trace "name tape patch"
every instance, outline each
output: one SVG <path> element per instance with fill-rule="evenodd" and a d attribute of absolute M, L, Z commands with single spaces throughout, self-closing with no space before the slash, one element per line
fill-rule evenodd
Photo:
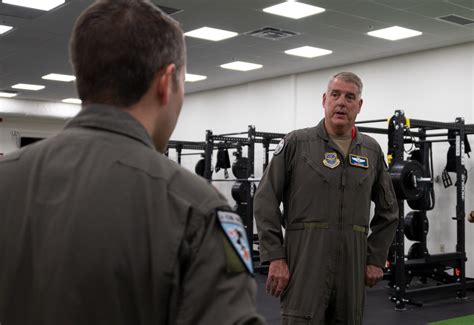
<path fill-rule="evenodd" d="M 366 168 L 366 170 L 369 166 L 369 161 L 367 157 L 360 156 L 352 154 L 350 154 L 350 165 L 357 167 L 364 168 Z"/>
<path fill-rule="evenodd" d="M 253 274 L 253 265 L 249 243 L 247 238 L 247 234 L 244 226 L 240 217 L 237 213 L 227 211 L 217 210 L 217 216 L 222 229 L 223 229 L 224 233 L 234 249 L 250 273 Z"/>

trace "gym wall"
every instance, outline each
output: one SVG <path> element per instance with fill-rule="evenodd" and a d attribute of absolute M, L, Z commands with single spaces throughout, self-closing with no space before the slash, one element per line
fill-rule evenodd
<path fill-rule="evenodd" d="M 474 123 L 474 43 L 459 45 L 344 66 L 260 81 L 241 85 L 187 95 L 179 122 L 172 138 L 176 140 L 204 141 L 205 129 L 211 129 L 215 134 L 246 130 L 249 124 L 255 125 L 258 131 L 285 133 L 297 128 L 314 126 L 323 116 L 321 98 L 330 76 L 341 71 L 352 71 L 360 75 L 364 83 L 364 104 L 358 120 L 389 118 L 396 109 L 403 109 L 410 118 L 451 122 L 457 117 L 464 117 L 467 123 Z M 455 223 L 451 218 L 455 216 L 455 187 L 444 188 L 440 181 L 435 184 L 436 198 L 436 208 L 428 214 L 430 225 L 428 237 L 428 250 L 432 253 L 455 251 L 456 235 Z M 0 152 L 11 152 L 16 146 L 11 136 L 11 131 L 25 131 L 30 136 L 40 133 L 54 134 L 61 129 L 65 120 L 46 121 L 28 117 L 4 117 L 4 121 L 0 125 Z M 466 186 L 466 211 L 474 210 L 474 152 L 471 159 L 466 157 L 465 161 L 469 176 Z M 466 224 L 467 276 L 474 277 L 474 224 Z M 446 163 L 447 143 L 434 143 L 434 171 L 435 177 L 440 175 Z M 183 157 L 183 166 L 193 170 L 198 157 Z M 255 146 L 260 150 L 256 156 L 256 177 L 261 177 L 261 146 Z M 387 137 L 382 135 L 372 135 L 379 141 L 383 151 L 387 149 Z M 229 183 L 217 185 L 232 202 Z M 0 118 L 6 103 L 10 107 L 15 100 L 1 100 L 0 105 Z M 47 105 L 42 103 L 36 112 L 60 105 L 53 103 Z M 9 113 L 21 112 L 29 106 L 24 103 Z M 216 178 L 222 178 L 224 172 L 220 171 Z M 470 135 L 471 145 L 474 145 L 474 137 Z M 174 159 L 175 154 L 172 150 L 169 157 Z M 384 122 L 373 126 L 385 127 Z M 407 205 L 406 212 L 410 211 Z"/>

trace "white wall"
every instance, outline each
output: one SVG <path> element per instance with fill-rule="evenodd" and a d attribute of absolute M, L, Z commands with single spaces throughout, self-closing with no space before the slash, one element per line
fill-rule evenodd
<path fill-rule="evenodd" d="M 46 138 L 52 136 L 60 131 L 64 127 L 65 120 L 40 118 L 36 117 L 29 117 L 5 116 L 0 114 L 4 121 L 0 123 L 0 153 L 6 154 L 15 150 L 18 149 L 19 143 L 19 136 L 34 137 Z"/>
<path fill-rule="evenodd" d="M 247 130 L 248 125 L 255 125 L 258 131 L 285 133 L 293 129 L 315 125 L 323 116 L 321 98 L 330 76 L 339 71 L 352 71 L 360 75 L 364 82 L 364 105 L 358 120 L 390 117 L 395 109 L 403 109 L 410 118 L 451 122 L 457 117 L 464 117 L 467 123 L 474 123 L 474 42 L 461 45 L 317 71 L 254 82 L 242 85 L 187 95 L 180 120 L 172 138 L 178 140 L 204 141 L 205 129 L 211 129 L 215 134 Z M 445 188 L 438 182 L 435 186 L 437 198 L 437 205 L 434 211 L 428 213 L 430 224 L 428 246 L 430 253 L 439 253 L 443 245 L 446 252 L 455 250 L 456 231 L 455 222 L 451 219 L 455 213 L 455 187 Z M 34 123 L 32 119 L 23 123 L 21 118 L 11 122 L 6 117 L 0 127 L 0 150 L 12 150 L 10 131 L 15 129 L 36 132 L 56 133 L 61 127 L 64 121 Z M 468 276 L 474 277 L 474 224 L 466 224 L 466 243 Z M 464 160 L 470 176 L 466 186 L 466 211 L 474 210 L 474 158 Z M 446 163 L 447 144 L 434 144 L 435 176 L 440 175 Z M 183 158 L 183 166 L 193 169 L 198 157 L 187 157 Z M 261 177 L 261 156 L 256 156 L 256 176 Z M 230 198 L 230 184 L 216 185 Z M 387 140 L 385 136 L 374 136 L 385 150 Z M 0 113 L 6 103 L 0 101 Z M 474 149 L 474 137 L 470 136 L 471 144 Z M 221 172 L 214 177 L 223 178 Z M 384 123 L 375 126 L 384 127 Z M 172 151 L 170 157 L 175 158 Z"/>

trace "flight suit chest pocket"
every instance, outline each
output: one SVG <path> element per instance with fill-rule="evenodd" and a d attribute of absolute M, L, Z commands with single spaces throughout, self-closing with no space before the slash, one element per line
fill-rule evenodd
<path fill-rule="evenodd" d="M 330 179 L 323 169 L 322 162 L 316 163 L 314 159 L 310 158 L 306 153 L 302 152 L 299 160 L 293 173 L 291 187 L 291 191 L 289 199 L 290 204 L 289 211 L 289 223 L 298 222 L 325 222 L 328 217 L 328 197 L 330 197 Z"/>
<path fill-rule="evenodd" d="M 302 156 L 303 160 L 305 163 L 310 169 L 311 170 L 316 173 L 321 180 L 321 181 L 325 183 L 329 183 L 329 181 L 325 173 L 322 171 L 320 166 L 304 152 L 303 152 Z"/>

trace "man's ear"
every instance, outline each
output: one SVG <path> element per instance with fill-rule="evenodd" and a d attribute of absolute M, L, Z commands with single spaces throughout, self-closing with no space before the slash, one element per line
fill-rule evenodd
<path fill-rule="evenodd" d="M 176 68 L 175 64 L 169 64 L 158 72 L 156 76 L 156 87 L 158 99 L 159 103 L 164 106 L 168 104 L 171 93 L 173 89 Z"/>
<path fill-rule="evenodd" d="M 360 113 L 363 102 L 363 101 L 362 97 L 359 101 L 359 104 L 358 113 Z"/>
<path fill-rule="evenodd" d="M 325 107 L 326 97 L 326 93 L 323 93 L 322 100 L 323 109 Z"/>

